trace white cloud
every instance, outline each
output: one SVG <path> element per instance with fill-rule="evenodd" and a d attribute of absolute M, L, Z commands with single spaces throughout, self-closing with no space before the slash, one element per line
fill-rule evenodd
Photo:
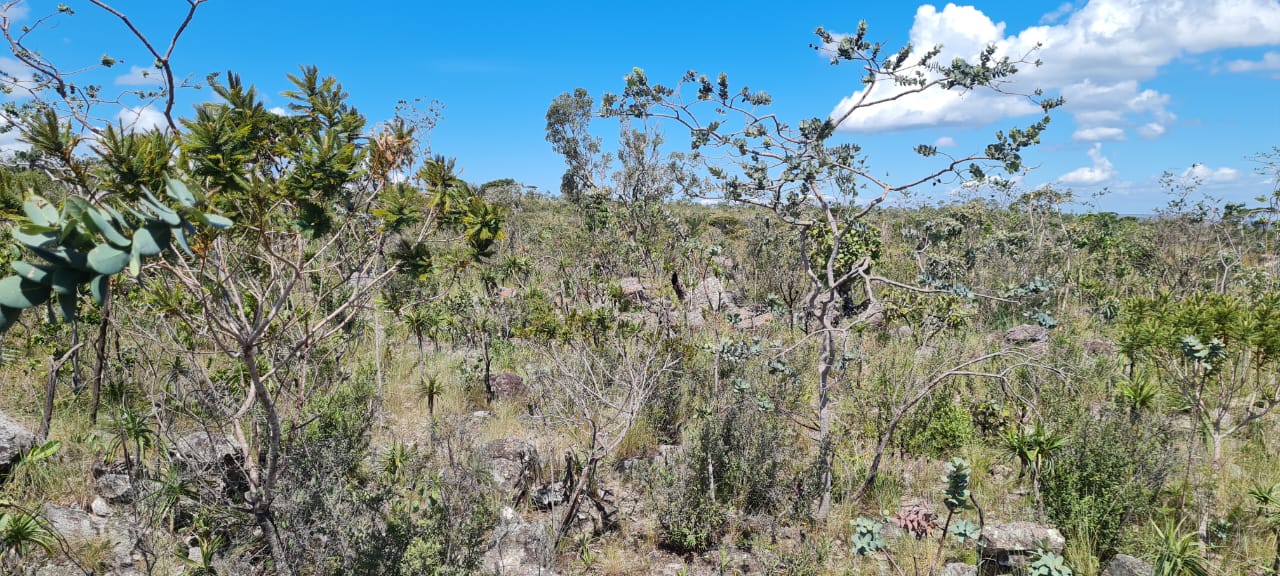
<path fill-rule="evenodd" d="M 268 112 L 278 116 L 287 116 L 288 112 L 284 108 L 279 106 L 276 106 L 269 109 Z"/>
<path fill-rule="evenodd" d="M 152 67 L 131 66 L 130 72 L 120 76 L 115 79 L 115 85 L 138 86 L 150 86 L 154 85 L 158 86 L 163 84 L 163 72 Z"/>
<path fill-rule="evenodd" d="M 938 138 L 932 145 L 938 148 L 948 148 L 955 147 L 957 144 L 954 138 L 949 136 L 944 136 Z"/>
<path fill-rule="evenodd" d="M 1181 175 L 1184 180 L 1201 182 L 1206 184 L 1231 182 L 1238 178 L 1239 172 L 1235 169 L 1228 167 L 1221 167 L 1216 169 L 1197 163 L 1185 170 Z"/>
<path fill-rule="evenodd" d="M 1074 5 L 1070 2 L 1066 2 L 1061 4 L 1053 11 L 1042 16 L 1040 20 L 1040 24 L 1051 24 L 1058 21 L 1063 17 L 1075 10 Z"/>
<path fill-rule="evenodd" d="M 1271 51 L 1264 54 L 1263 58 L 1257 61 L 1245 60 L 1235 60 L 1227 64 L 1227 69 L 1232 72 L 1243 72 L 1280 70 L 1280 52 Z"/>
<path fill-rule="evenodd" d="M 1088 129 L 1124 123 L 1141 126 L 1138 133 L 1151 137 L 1163 134 L 1177 117 L 1167 110 L 1168 96 L 1139 84 L 1158 75 L 1161 68 L 1184 56 L 1226 49 L 1280 45 L 1280 0 L 1090 0 L 1075 11 L 1013 33 L 973 7 L 948 4 L 941 10 L 927 4 L 918 8 L 910 35 L 911 44 L 920 48 L 943 45 L 938 62 L 947 62 L 956 57 L 974 58 L 986 45 L 996 45 L 998 56 L 1021 57 L 1028 54 L 1044 63 L 1039 67 L 1026 66 L 1005 89 L 1029 94 L 1037 88 L 1067 96 L 1066 111 L 1074 115 L 1079 128 Z M 962 97 L 957 91 L 904 96 L 888 103 L 857 111 L 840 126 L 844 131 L 879 132 L 941 124 L 981 125 L 1001 118 L 1033 113 L 1039 110 L 1024 100 L 983 89 Z M 834 118 L 842 115 L 861 99 L 878 100 L 900 94 L 906 89 L 881 83 L 843 99 L 831 113 Z M 1038 42 L 1042 49 L 1032 52 Z"/>
<path fill-rule="evenodd" d="M 26 2 L 19 2 L 15 4 L 4 8 L 0 8 L 0 14 L 14 21 L 19 21 L 25 19 L 29 13 L 29 8 Z"/>
<path fill-rule="evenodd" d="M 1113 177 L 1115 173 L 1112 163 L 1102 155 L 1101 150 L 1102 145 L 1098 142 L 1089 150 L 1088 154 L 1092 161 L 1092 166 L 1078 168 L 1060 177 L 1059 181 L 1065 184 L 1084 185 L 1096 185 L 1105 182 Z"/>
<path fill-rule="evenodd" d="M 1121 128 L 1105 126 L 1096 126 L 1098 127 L 1083 128 L 1077 129 L 1073 134 L 1072 139 L 1079 141 L 1090 141 L 1094 142 L 1107 141 L 1119 141 L 1125 139 L 1125 131 Z"/>
<path fill-rule="evenodd" d="M 118 113 L 117 118 L 124 126 L 127 131 L 134 131 L 143 132 L 158 129 L 162 129 L 167 126 L 167 121 L 162 112 L 151 106 L 142 106 L 138 107 L 125 107 Z"/>
<path fill-rule="evenodd" d="M 1138 132 L 1145 138 L 1152 139 L 1156 138 L 1164 134 L 1167 130 L 1165 126 L 1157 122 L 1152 122 L 1141 126 L 1143 127 L 1138 128 Z"/>

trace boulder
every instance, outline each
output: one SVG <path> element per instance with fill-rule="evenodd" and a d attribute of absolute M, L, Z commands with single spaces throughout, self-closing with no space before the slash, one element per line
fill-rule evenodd
<path fill-rule="evenodd" d="M 980 562 L 980 572 L 985 576 L 1024 571 L 1038 551 L 1043 550 L 1060 554 L 1065 546 L 1065 539 L 1058 530 L 1030 522 L 1015 522 L 1006 524 L 990 524 L 984 527 L 978 542 Z"/>
<path fill-rule="evenodd" d="M 33 433 L 11 418 L 0 410 L 0 473 L 6 473 L 10 466 L 34 446 L 35 438 Z"/>
<path fill-rule="evenodd" d="M 1083 349 L 1087 354 L 1097 356 L 1114 356 L 1117 352 L 1117 347 L 1116 343 L 1108 340 L 1088 340 L 1083 343 Z"/>
<path fill-rule="evenodd" d="M 699 312 L 705 308 L 714 311 L 719 311 L 734 307 L 731 293 L 726 290 L 721 280 L 715 276 L 708 276 L 697 285 L 689 295 L 688 300 L 688 307 L 691 312 Z"/>
<path fill-rule="evenodd" d="M 491 375 L 489 379 L 490 388 L 493 394 L 494 400 L 513 401 L 521 401 L 528 397 L 528 390 L 521 376 L 511 373 L 503 373 L 495 375 Z"/>
<path fill-rule="evenodd" d="M 961 563 L 949 563 L 941 569 L 937 576 L 977 576 L 978 569 L 976 565 Z"/>
<path fill-rule="evenodd" d="M 104 540 L 110 543 L 112 555 L 112 569 L 119 572 L 134 565 L 133 551 L 140 541 L 141 531 L 139 527 L 119 519 L 98 517 L 81 510 L 46 503 L 40 510 L 52 529 L 62 536 L 74 549 L 89 541 Z"/>
<path fill-rule="evenodd" d="M 196 479 L 204 486 L 203 490 L 211 491 L 218 497 L 233 501 L 241 501 L 244 493 L 248 490 L 248 480 L 244 473 L 242 453 L 238 450 L 234 439 L 230 436 L 202 431 L 194 431 L 178 438 L 169 447 L 170 456 L 185 474 Z"/>
<path fill-rule="evenodd" d="M 534 477 L 539 463 L 537 449 L 531 444 L 520 439 L 509 438 L 491 441 L 483 446 L 480 453 L 487 463 L 486 468 L 489 472 L 496 488 L 507 498 L 517 497 L 529 489 L 530 484 Z"/>
<path fill-rule="evenodd" d="M 621 295 L 628 300 L 638 303 L 642 303 L 649 300 L 649 296 L 641 280 L 635 277 L 628 277 L 619 280 Z"/>
<path fill-rule="evenodd" d="M 132 502 L 135 497 L 135 491 L 130 477 L 126 474 L 109 473 L 99 476 L 94 482 L 94 492 L 110 504 L 126 504 Z"/>
<path fill-rule="evenodd" d="M 1123 554 L 1117 554 L 1107 565 L 1106 569 L 1102 572 L 1102 576 L 1151 576 L 1154 570 L 1151 565 L 1140 559 Z"/>
<path fill-rule="evenodd" d="M 774 319 L 774 313 L 766 311 L 760 314 L 744 318 L 735 324 L 735 328 L 739 330 L 751 330 L 770 324 Z"/>
<path fill-rule="evenodd" d="M 513 508 L 505 507 L 500 511 L 499 522 L 492 532 L 489 547 L 483 557 L 482 562 L 485 569 L 494 574 L 526 576 L 555 576 L 555 572 L 543 567 L 553 563 L 556 555 L 554 548 L 554 534 L 551 527 L 538 522 L 526 521 Z"/>
<path fill-rule="evenodd" d="M 1003 338 L 1004 343 L 1011 346 L 1034 346 L 1047 344 L 1049 337 L 1049 331 L 1042 326 L 1030 324 L 1025 324 L 1013 327 L 1006 331 Z"/>

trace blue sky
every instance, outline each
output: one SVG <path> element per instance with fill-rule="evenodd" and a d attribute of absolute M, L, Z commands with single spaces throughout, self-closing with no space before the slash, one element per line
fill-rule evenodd
<path fill-rule="evenodd" d="M 1247 157 L 1280 144 L 1280 0 L 1078 0 L 1072 4 L 987 1 L 956 5 L 897 2 L 739 2 L 652 4 L 585 2 L 289 2 L 210 0 L 202 6 L 172 59 L 177 69 L 198 81 L 211 71 L 235 70 L 267 96 L 267 106 L 284 105 L 285 75 L 308 63 L 341 80 L 354 103 L 374 122 L 389 118 L 398 99 L 431 98 L 443 103 L 443 117 L 431 140 L 434 152 L 456 157 L 466 179 L 478 182 L 507 177 L 555 191 L 564 165 L 544 140 L 545 110 L 555 96 L 581 86 L 595 96 L 622 88 L 622 77 L 634 67 L 644 68 L 654 82 L 674 83 L 686 70 L 729 74 L 732 81 L 771 92 L 777 114 L 791 120 L 826 116 L 861 88 L 852 67 L 832 67 L 809 47 L 815 26 L 850 33 L 865 18 L 874 38 L 888 43 L 943 44 L 945 57 L 970 55 L 991 42 L 1014 54 L 1040 41 L 1042 68 L 1025 73 L 1017 89 L 1041 88 L 1067 97 L 1042 145 L 1025 156 L 1035 169 L 1023 177 L 1025 187 L 1051 183 L 1086 196 L 1105 189 L 1099 208 L 1128 212 L 1147 211 L 1167 201 L 1156 180 L 1164 170 L 1203 180 L 1202 191 L 1238 201 L 1271 191 L 1272 184 Z M 838 137 L 863 144 L 876 171 L 906 180 L 920 171 L 911 151 L 916 143 L 937 143 L 953 154 L 978 150 L 995 130 L 1033 121 L 1021 103 L 985 93 L 964 96 L 905 99 L 902 105 L 851 118 Z M 105 85 L 125 88 L 150 61 L 121 25 L 87 2 L 67 1 L 78 14 L 32 34 L 30 44 L 69 68 L 94 65 L 105 52 L 126 62 L 112 69 L 87 72 Z M 186 11 L 182 0 L 119 0 L 112 5 L 134 17 L 142 31 L 164 40 Z M 56 3 L 28 1 L 9 9 L 15 23 L 29 22 Z M 209 93 L 190 90 L 180 95 L 180 114 Z M 685 139 L 672 127 L 667 136 L 672 148 L 685 149 Z M 13 59 L 0 59 L 0 70 L 15 70 Z M 601 122 L 599 133 L 609 139 L 611 125 Z M 925 198 L 945 197 L 945 191 L 927 190 Z"/>

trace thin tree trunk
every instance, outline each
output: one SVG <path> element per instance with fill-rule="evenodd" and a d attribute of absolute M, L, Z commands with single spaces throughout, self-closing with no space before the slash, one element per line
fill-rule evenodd
<path fill-rule="evenodd" d="M 91 423 L 96 424 L 100 402 L 101 392 L 106 366 L 106 348 L 112 305 L 111 289 L 105 291 L 102 307 L 102 317 L 99 325 L 98 336 L 95 346 L 95 359 L 94 380 L 92 386 L 92 396 L 90 418 Z"/>
<path fill-rule="evenodd" d="M 284 546 L 276 530 L 271 511 L 274 484 L 278 475 L 282 433 L 279 417 L 276 407 L 260 375 L 256 360 L 256 347 L 253 343 L 242 346 L 242 355 L 247 373 L 253 387 L 256 403 L 261 406 L 268 427 L 266 470 L 265 476 L 256 488 L 252 503 L 255 517 L 262 529 L 271 551 L 275 566 L 276 573 L 281 576 L 292 576 Z"/>
<path fill-rule="evenodd" d="M 51 358 L 47 377 L 44 401 L 42 412 L 42 419 L 36 434 L 36 444 L 46 442 L 50 430 L 56 392 L 57 377 L 62 365 L 75 355 L 81 345 L 77 341 L 62 357 L 55 359 Z"/>

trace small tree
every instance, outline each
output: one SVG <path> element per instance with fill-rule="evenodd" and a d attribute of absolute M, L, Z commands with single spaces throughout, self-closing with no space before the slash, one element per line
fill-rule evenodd
<path fill-rule="evenodd" d="M 763 208 L 793 229 L 801 238 L 804 271 L 810 285 L 801 313 L 812 337 L 818 339 L 817 442 L 827 445 L 833 428 L 832 393 L 848 327 L 839 314 L 841 300 L 852 291 L 871 303 L 878 301 L 876 286 L 910 287 L 907 283 L 880 276 L 874 269 L 878 254 L 878 239 L 863 220 L 891 196 L 943 178 L 984 177 L 984 166 L 996 166 L 1015 174 L 1022 169 L 1021 151 L 1037 142 L 1049 120 L 1047 116 L 1027 127 L 997 133 L 995 140 L 980 153 L 954 158 L 927 144 L 915 149 L 924 158 L 941 159 L 939 166 L 920 177 L 894 183 L 879 177 L 870 169 L 859 145 L 835 142 L 837 128 L 855 113 L 869 113 L 902 97 L 935 91 L 968 91 L 979 87 L 999 90 L 1018 69 L 1019 60 L 997 56 L 995 46 L 988 47 L 974 63 L 959 59 L 949 63 L 938 62 L 940 47 L 920 52 L 909 45 L 889 54 L 881 44 L 867 41 L 865 21 L 854 35 L 839 38 L 820 27 L 816 32 L 821 44 L 814 48 L 830 58 L 833 64 L 850 63 L 862 69 L 863 97 L 837 117 L 805 119 L 793 126 L 765 109 L 772 97 L 745 87 L 734 89 L 724 73 L 714 80 L 691 71 L 674 87 L 651 83 L 640 68 L 628 75 L 623 93 L 603 96 L 600 113 L 608 117 L 628 117 L 671 122 L 689 131 L 692 148 L 712 184 L 713 198 Z M 829 465 L 824 467 L 818 516 L 825 516 L 830 507 L 831 478 Z M 880 83 L 901 88 L 894 96 L 873 96 Z M 1037 101 L 1046 113 L 1063 102 L 1058 98 Z M 916 288 L 923 292 L 947 292 L 944 287 Z"/>

